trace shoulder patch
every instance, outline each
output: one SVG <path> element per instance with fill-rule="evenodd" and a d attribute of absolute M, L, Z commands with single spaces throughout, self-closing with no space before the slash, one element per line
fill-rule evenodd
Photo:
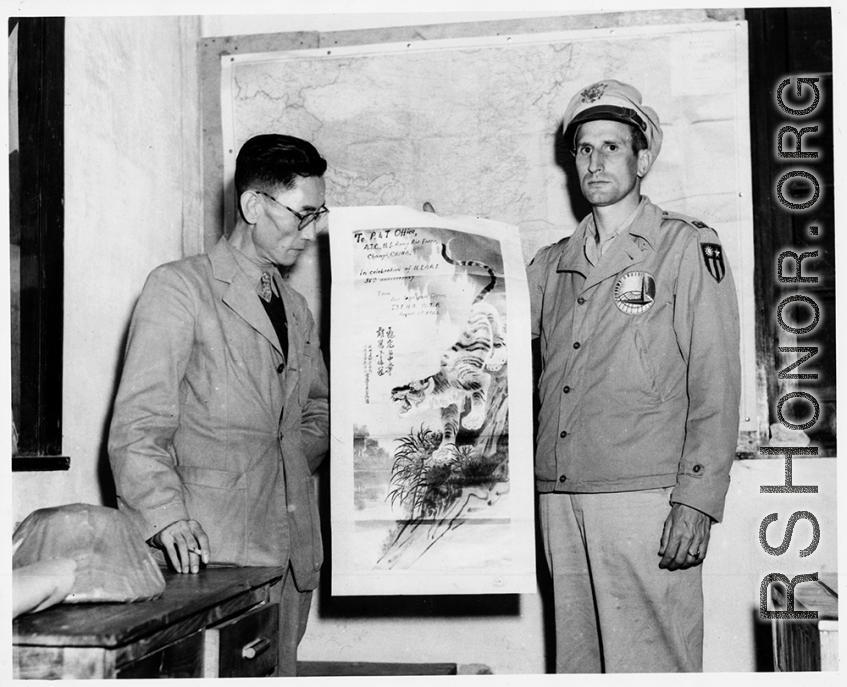
<path fill-rule="evenodd" d="M 718 283 L 722 281 L 726 273 L 725 263 L 724 263 L 722 246 L 714 243 L 701 243 L 700 247 L 707 271 Z"/>

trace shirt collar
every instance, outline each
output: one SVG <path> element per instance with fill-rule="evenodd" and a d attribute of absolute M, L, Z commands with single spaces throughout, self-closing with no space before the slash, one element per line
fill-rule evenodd
<path fill-rule="evenodd" d="M 230 244 L 236 262 L 251 283 L 255 285 L 257 294 L 261 294 L 261 277 L 264 272 L 270 272 L 274 285 L 275 290 L 279 293 L 279 287 L 276 282 L 278 270 L 274 267 L 264 269 L 258 264 L 250 259 L 237 248 Z"/>
<path fill-rule="evenodd" d="M 589 220 L 586 226 L 584 246 L 584 250 L 585 256 L 592 265 L 596 265 L 599 261 L 603 254 L 607 251 L 613 240 L 631 226 L 635 218 L 641 210 L 645 202 L 645 198 L 642 196 L 639 203 L 629 216 L 627 216 L 611 235 L 605 239 L 601 240 L 599 238 L 594 219 L 593 213 L 589 216 Z"/>
<path fill-rule="evenodd" d="M 592 213 L 589 213 L 580 223 L 572 235 L 561 255 L 557 267 L 558 271 L 575 270 L 587 275 L 592 266 L 586 256 L 585 245 L 588 240 L 594 241 L 596 234 Z M 642 238 L 651 249 L 655 250 L 657 234 L 661 227 L 661 210 L 652 204 L 647 196 L 642 195 L 640 202 L 636 209 L 619 228 L 615 236 L 625 231 L 631 235 Z"/>
<path fill-rule="evenodd" d="M 633 223 L 636 217 L 641 211 L 648 200 L 645 196 L 641 196 L 639 203 L 631 213 L 616 229 L 614 233 L 604 241 L 599 241 L 596 226 L 594 221 L 593 212 L 590 216 L 588 224 L 586 228 L 587 239 L 590 238 L 599 244 L 611 242 L 614 238 L 630 227 Z"/>

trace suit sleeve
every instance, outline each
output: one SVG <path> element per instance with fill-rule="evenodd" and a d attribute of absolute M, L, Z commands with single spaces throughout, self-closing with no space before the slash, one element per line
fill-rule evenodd
<path fill-rule="evenodd" d="M 309 330 L 306 345 L 311 348 L 306 357 L 312 367 L 309 372 L 310 386 L 308 397 L 302 409 L 301 431 L 303 448 L 311 473 L 315 472 L 322 462 L 329 447 L 329 417 L 328 374 L 321 350 L 319 346 L 317 333 L 312 314 L 308 313 Z"/>
<path fill-rule="evenodd" d="M 716 234 L 710 229 L 691 234 L 684 248 L 678 277 L 674 317 L 674 325 L 678 344 L 687 365 L 687 383 L 689 403 L 684 446 L 678 470 L 677 483 L 670 501 L 689 505 L 720 522 L 729 483 L 729 472 L 736 453 L 739 421 L 740 377 L 739 318 L 734 281 Z"/>
<path fill-rule="evenodd" d="M 120 506 L 135 521 L 145 540 L 175 521 L 189 518 L 183 498 L 182 483 L 174 468 L 172 441 L 180 420 L 179 388 L 192 351 L 195 315 L 189 288 L 181 276 L 164 265 L 154 271 L 147 280 L 132 317 L 122 377 L 114 407 L 108 444 L 109 456 Z"/>

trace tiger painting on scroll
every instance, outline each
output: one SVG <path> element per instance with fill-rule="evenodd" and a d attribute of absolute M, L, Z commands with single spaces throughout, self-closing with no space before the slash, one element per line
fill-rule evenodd
<path fill-rule="evenodd" d="M 447 594 L 511 594 L 535 590 L 532 389 L 529 300 L 519 227 L 479 217 L 437 214 L 404 207 L 381 207 L 334 208 L 330 237 L 333 271 L 332 314 L 332 507 L 333 595 Z"/>
<path fill-rule="evenodd" d="M 507 355 L 505 319 L 496 307 L 486 299 L 498 285 L 498 276 L 488 264 L 474 260 L 458 260 L 451 257 L 448 243 L 443 243 L 441 253 L 444 260 L 458 269 L 480 268 L 490 276 L 488 282 L 471 303 L 469 314 L 454 344 L 443 353 L 438 370 L 424 378 L 391 389 L 391 398 L 401 416 L 433 409 L 440 410 L 441 425 L 421 428 L 400 439 L 395 453 L 389 495 L 390 503 L 404 509 L 404 515 L 386 541 L 377 567 L 410 566 L 441 538 L 460 525 L 465 514 L 490 505 L 508 490 L 508 454 Z"/>
<path fill-rule="evenodd" d="M 396 387 L 391 391 L 392 401 L 399 405 L 399 413 L 404 414 L 410 411 L 440 407 L 443 421 L 441 445 L 431 458 L 438 463 L 445 463 L 456 455 L 456 435 L 460 426 L 468 430 L 478 430 L 484 423 L 492 374 L 500 371 L 507 361 L 505 323 L 496 308 L 483 299 L 497 285 L 497 276 L 489 266 L 476 261 L 454 261 L 449 257 L 447 244 L 443 244 L 442 255 L 452 265 L 483 267 L 490 275 L 490 281 L 474 300 L 467 322 L 457 342 L 443 354 L 439 371 L 424 379 Z"/>

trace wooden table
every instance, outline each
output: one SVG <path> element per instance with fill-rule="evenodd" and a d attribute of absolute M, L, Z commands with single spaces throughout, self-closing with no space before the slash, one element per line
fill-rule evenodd
<path fill-rule="evenodd" d="M 127 604 L 61 604 L 41 612 L 21 616 L 13 621 L 13 662 L 15 678 L 113 678 L 227 677 L 276 675 L 278 668 L 278 644 L 279 584 L 286 571 L 281 567 L 245 567 L 241 568 L 208 568 L 195 575 L 165 572 L 166 590 L 158 600 Z"/>

